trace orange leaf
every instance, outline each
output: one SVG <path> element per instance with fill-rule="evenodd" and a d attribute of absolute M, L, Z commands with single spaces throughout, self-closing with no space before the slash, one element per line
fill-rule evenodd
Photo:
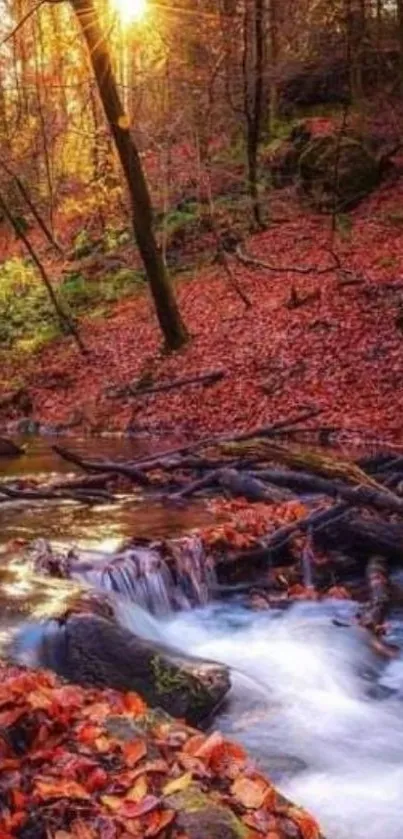
<path fill-rule="evenodd" d="M 90 792 L 94 792 L 103 788 L 107 785 L 108 781 L 108 776 L 104 769 L 97 767 L 90 774 L 87 779 L 85 783 L 86 789 Z"/>
<path fill-rule="evenodd" d="M 258 778 L 254 780 L 244 777 L 238 777 L 231 786 L 231 792 L 238 801 L 245 807 L 249 809 L 259 809 L 263 804 L 267 794 L 270 789 L 270 785 L 262 779 Z"/>
<path fill-rule="evenodd" d="M 123 698 L 125 710 L 131 714 L 138 716 L 144 716 L 145 713 L 147 713 L 148 708 L 146 704 L 141 697 L 137 694 L 133 692 L 128 692 L 130 693 L 125 694 Z"/>
<path fill-rule="evenodd" d="M 307 812 L 296 807 L 291 807 L 288 811 L 288 818 L 289 818 L 296 823 L 303 839 L 320 839 L 320 832 L 317 822 Z"/>
<path fill-rule="evenodd" d="M 234 780 L 242 769 L 247 759 L 246 752 L 240 745 L 225 741 L 216 746 L 212 752 L 210 760 L 210 766 L 213 771 L 221 777 L 225 776 Z"/>
<path fill-rule="evenodd" d="M 48 779 L 40 779 L 36 781 L 34 792 L 42 799 L 55 798 L 70 798 L 89 799 L 89 794 L 82 785 L 72 781 L 59 780 L 55 778 L 50 778 Z"/>
<path fill-rule="evenodd" d="M 146 756 L 147 752 L 147 748 L 145 742 L 142 740 L 134 740 L 124 745 L 123 752 L 126 764 L 129 768 L 133 768 L 140 760 Z"/>
<path fill-rule="evenodd" d="M 174 810 L 163 810 L 154 812 L 147 818 L 147 827 L 143 836 L 149 838 L 158 836 L 160 833 L 174 821 L 176 814 Z"/>
<path fill-rule="evenodd" d="M 93 744 L 97 738 L 101 736 L 102 730 L 100 727 L 90 723 L 86 723 L 77 728 L 77 738 L 79 742 L 84 743 Z"/>
<path fill-rule="evenodd" d="M 205 739 L 203 744 L 198 748 L 194 755 L 196 757 L 209 762 L 209 761 L 214 750 L 224 742 L 224 738 L 220 732 L 213 732 L 210 736 Z"/>

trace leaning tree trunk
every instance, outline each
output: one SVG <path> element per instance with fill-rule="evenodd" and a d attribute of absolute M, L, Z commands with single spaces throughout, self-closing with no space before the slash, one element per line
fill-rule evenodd
<path fill-rule="evenodd" d="M 114 74 L 108 45 L 100 24 L 99 17 L 92 0 L 70 0 L 81 27 L 89 52 L 90 58 L 102 103 L 114 140 L 127 183 L 133 212 L 133 225 L 136 241 L 143 261 L 150 286 L 160 326 L 164 335 L 167 348 L 172 350 L 180 347 L 188 340 L 188 334 L 180 314 L 172 287 L 161 254 L 157 245 L 153 229 L 152 209 L 150 195 L 137 148 L 131 136 L 129 124 L 120 99 Z"/>

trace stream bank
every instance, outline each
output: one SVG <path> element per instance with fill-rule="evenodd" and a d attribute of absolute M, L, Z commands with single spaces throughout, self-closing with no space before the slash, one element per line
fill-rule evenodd
<path fill-rule="evenodd" d="M 231 582 L 232 589 L 225 597 L 191 609 L 148 615 L 123 592 L 116 594 L 130 630 L 181 649 L 183 653 L 218 660 L 231 668 L 232 687 L 226 703 L 213 724 L 245 745 L 263 770 L 279 785 L 280 790 L 317 815 L 328 839 L 376 839 L 387 830 L 388 839 L 400 839 L 401 812 L 400 768 L 403 758 L 403 733 L 400 720 L 403 677 L 400 653 L 391 661 L 379 656 L 367 641 L 372 635 L 355 620 L 360 607 L 353 599 L 332 599 L 326 586 L 320 597 L 306 603 L 309 587 L 298 593 L 303 600 L 288 595 L 286 607 L 267 603 L 252 607 L 249 590 L 240 590 Z M 282 505 L 227 502 L 226 516 L 207 499 L 200 498 L 178 506 L 157 502 L 161 523 L 160 539 L 179 538 L 193 529 L 208 531 L 219 552 L 224 551 L 224 537 L 235 540 L 234 549 L 240 551 L 239 537 L 246 538 L 256 523 L 262 516 L 255 538 L 259 539 L 270 523 L 287 508 Z M 77 554 L 96 548 L 104 558 L 108 545 L 102 543 L 103 527 L 94 528 L 94 507 L 70 503 L 70 510 L 81 510 L 79 527 L 75 516 L 60 519 L 57 531 L 57 517 L 68 502 L 58 501 L 50 506 L 40 503 L 34 525 L 25 522 L 25 538 L 48 535 L 47 518 L 55 512 L 53 541 L 62 553 L 75 544 Z M 130 520 L 123 522 L 120 501 L 98 505 L 98 520 L 114 527 L 114 540 L 126 542 L 129 535 L 136 548 L 139 538 L 136 521 L 142 521 L 142 535 L 154 538 L 153 502 L 145 490 L 127 494 L 125 512 Z M 3 602 L 17 601 L 26 607 L 14 617 L 19 627 L 29 618 L 29 597 L 38 602 L 38 591 L 29 575 L 17 585 L 17 579 L 4 579 L 22 546 L 8 543 L 2 574 Z M 72 582 L 48 577 L 41 579 L 43 618 L 51 600 L 50 590 L 55 587 L 60 608 L 61 589 Z M 386 639 L 400 649 L 403 627 L 398 607 L 390 610 Z M 0 505 L 0 516 L 5 526 L 15 502 Z M 9 527 L 8 538 L 21 539 L 17 516 Z M 47 454 L 49 474 L 63 461 Z M 278 829 L 266 823 L 263 831 L 257 828 L 257 836 L 265 836 Z M 33 504 L 26 501 L 16 503 L 21 516 Z M 307 513 L 294 503 L 297 518 Z M 243 529 L 238 533 L 234 525 L 243 518 Z M 22 470 L 29 475 L 29 458 Z M 15 476 L 19 468 L 16 460 L 12 467 Z M 284 569 L 274 568 L 276 575 L 283 575 Z M 197 516 L 206 517 L 208 521 L 197 521 Z M 39 475 L 43 484 L 46 469 Z M 233 522 L 228 530 L 228 514 Z M 171 514 L 176 516 L 173 528 Z"/>

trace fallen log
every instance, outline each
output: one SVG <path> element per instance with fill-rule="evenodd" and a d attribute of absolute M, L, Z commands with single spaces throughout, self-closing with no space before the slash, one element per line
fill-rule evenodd
<path fill-rule="evenodd" d="M 392 513 L 403 513 L 403 499 L 386 490 L 382 490 L 381 484 L 377 490 L 371 486 L 363 486 L 357 485 L 353 487 L 339 480 L 332 480 L 301 472 L 269 469 L 254 474 L 262 479 L 267 480 L 276 485 L 288 487 L 301 492 L 311 492 L 335 498 L 341 498 L 355 506 L 369 506 L 381 511 Z"/>
<path fill-rule="evenodd" d="M 372 477 L 368 475 L 353 462 L 334 457 L 309 450 L 300 451 L 269 440 L 253 439 L 241 442 L 226 443 L 219 447 L 223 452 L 239 457 L 243 454 L 247 457 L 258 457 L 262 460 L 277 462 L 293 468 L 334 480 L 342 480 L 357 485 L 378 489 L 383 489 Z"/>
<path fill-rule="evenodd" d="M 132 481 L 142 486 L 148 486 L 152 483 L 145 473 L 135 466 L 123 463 L 106 461 L 95 461 L 82 458 L 76 454 L 56 444 L 51 447 L 56 453 L 66 461 L 80 467 L 86 471 L 92 472 L 109 473 L 125 476 Z"/>
<path fill-rule="evenodd" d="M 216 370 L 201 375 L 176 379 L 172 381 L 153 385 L 142 386 L 140 382 L 137 384 L 129 384 L 120 388 L 109 388 L 106 395 L 113 398 L 120 398 L 128 396 L 137 398 L 139 397 L 181 388 L 192 385 L 202 385 L 204 386 L 213 384 L 223 379 L 226 374 L 224 370 Z"/>
<path fill-rule="evenodd" d="M 310 531 L 314 534 L 316 530 L 320 530 L 333 521 L 342 520 L 349 514 L 350 506 L 345 503 L 339 503 L 325 510 L 317 510 L 291 524 L 278 528 L 274 533 L 259 542 L 257 547 L 228 556 L 218 558 L 218 567 L 230 564 L 245 563 L 245 568 L 250 563 L 263 561 L 270 563 L 283 551 L 298 532 L 304 533 Z"/>
<path fill-rule="evenodd" d="M 20 456 L 24 453 L 24 449 L 10 440 L 6 438 L 0 437 L 0 457 L 15 457 Z"/>
<path fill-rule="evenodd" d="M 296 415 L 287 419 L 278 421 L 270 425 L 261 426 L 247 432 L 238 432 L 231 434 L 223 434 L 209 437 L 205 437 L 194 443 L 178 447 L 165 450 L 152 457 L 146 455 L 135 462 L 136 467 L 142 471 L 148 471 L 156 467 L 166 458 L 192 454 L 200 449 L 213 447 L 222 443 L 241 442 L 257 437 L 266 437 L 275 436 L 278 431 L 283 429 L 290 428 L 317 416 L 321 413 L 321 409 L 315 407 L 307 409 Z"/>
<path fill-rule="evenodd" d="M 171 498 L 176 499 L 182 499 L 187 498 L 204 489 L 209 489 L 215 486 L 220 487 L 234 497 L 242 497 L 251 502 L 263 501 L 277 503 L 287 500 L 292 496 L 287 490 L 280 491 L 277 487 L 270 487 L 259 479 L 248 474 L 239 472 L 233 468 L 224 467 L 210 471 L 207 475 L 200 479 L 190 483 L 182 489 L 172 495 Z"/>
<path fill-rule="evenodd" d="M 368 558 L 372 555 L 380 555 L 396 563 L 401 563 L 403 556 L 403 524 L 364 519 L 358 516 L 344 518 L 341 526 L 336 522 L 328 522 L 326 527 L 316 532 L 315 537 L 323 548 L 336 548 L 346 552 L 351 555 Z"/>

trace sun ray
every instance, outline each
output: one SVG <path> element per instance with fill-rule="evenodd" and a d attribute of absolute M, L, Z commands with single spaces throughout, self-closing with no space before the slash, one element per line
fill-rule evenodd
<path fill-rule="evenodd" d="M 114 4 L 121 19 L 122 23 L 127 24 L 142 20 L 145 16 L 147 12 L 147 8 L 148 4 L 147 0 L 114 0 Z"/>

